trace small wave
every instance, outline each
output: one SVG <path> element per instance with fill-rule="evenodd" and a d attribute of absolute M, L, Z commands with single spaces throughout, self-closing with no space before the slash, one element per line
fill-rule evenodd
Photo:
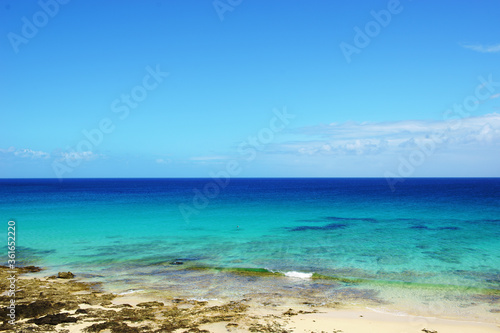
<path fill-rule="evenodd" d="M 283 274 L 287 277 L 288 277 L 304 279 L 308 279 L 312 278 L 313 274 L 314 273 L 306 273 L 294 271 L 290 271 Z"/>
<path fill-rule="evenodd" d="M 128 290 L 124 292 L 119 293 L 116 295 L 125 295 L 139 292 L 144 291 L 139 289 L 139 290 L 130 289 L 132 290 Z"/>

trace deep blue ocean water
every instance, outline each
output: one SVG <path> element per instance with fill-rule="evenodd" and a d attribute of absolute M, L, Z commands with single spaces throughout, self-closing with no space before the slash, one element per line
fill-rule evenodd
<path fill-rule="evenodd" d="M 452 288 L 470 290 L 477 294 L 494 295 L 500 290 L 500 178 L 480 178 L 407 179 L 392 192 L 385 179 L 313 179 L 231 179 L 227 184 L 209 179 L 65 179 L 61 182 L 53 179 L 0 180 L 0 215 L 4 221 L 5 235 L 10 218 L 16 221 L 16 241 L 18 256 L 22 263 L 43 266 L 49 271 L 70 270 L 78 274 L 113 284 L 117 293 L 133 288 L 171 291 L 205 290 L 210 297 L 253 292 L 246 289 L 255 278 L 229 282 L 232 277 L 231 269 L 264 269 L 293 276 L 296 272 L 333 278 L 336 284 L 293 278 L 264 280 L 276 290 L 276 283 L 292 290 L 295 282 L 304 296 L 310 291 L 333 298 L 332 290 L 339 290 L 339 280 L 355 288 L 378 288 L 405 282 L 407 287 L 418 286 L 428 290 Z"/>

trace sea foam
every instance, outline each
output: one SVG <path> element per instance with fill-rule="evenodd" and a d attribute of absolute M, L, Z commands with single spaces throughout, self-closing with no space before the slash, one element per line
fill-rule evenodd
<path fill-rule="evenodd" d="M 314 273 L 306 273 L 294 271 L 289 271 L 291 272 L 286 272 L 284 275 L 288 277 L 304 279 L 308 279 L 312 278 L 313 274 Z"/>
<path fill-rule="evenodd" d="M 132 290 L 128 290 L 124 292 L 123 292 L 116 294 L 121 296 L 130 294 L 140 292 L 144 290 L 140 289 L 130 289 Z"/>

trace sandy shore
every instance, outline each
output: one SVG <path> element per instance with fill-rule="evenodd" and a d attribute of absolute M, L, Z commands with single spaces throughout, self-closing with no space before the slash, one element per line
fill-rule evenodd
<path fill-rule="evenodd" d="M 80 282 L 69 274 L 44 278 L 32 277 L 27 273 L 38 270 L 34 268 L 18 269 L 16 273 L 15 324 L 9 323 L 9 305 L 12 298 L 8 295 L 9 285 L 7 278 L 12 275 L 7 268 L 0 267 L 0 284 L 2 288 L 0 317 L 3 322 L 0 331 L 15 332 L 99 332 L 103 333 L 192 332 L 280 332 L 310 332 L 355 333 L 359 332 L 382 333 L 441 333 L 500 332 L 500 327 L 496 324 L 457 320 L 385 313 L 365 308 L 325 308 L 306 305 L 266 305 L 255 303 L 250 299 L 231 301 L 201 301 L 181 299 L 156 299 L 150 295 L 145 298 L 141 295 L 131 294 L 120 296 L 103 292 L 98 284 Z"/>
<path fill-rule="evenodd" d="M 173 330 L 177 332 L 203 332 L 224 333 L 231 332 L 235 333 L 242 332 L 310 332 L 355 333 L 360 332 L 383 333 L 474 333 L 500 332 L 500 327 L 495 324 L 453 320 L 428 317 L 382 313 L 367 309 L 358 309 L 342 310 L 323 308 L 297 307 L 291 308 L 283 307 L 275 308 L 250 305 L 243 316 L 230 318 L 231 320 L 199 325 L 197 329 L 187 330 L 183 329 Z M 77 325 L 72 325 L 67 327 L 71 333 L 80 331 L 89 324 L 82 323 Z M 129 297 L 126 302 L 140 304 L 144 299 Z M 212 302 L 206 307 L 223 306 L 223 304 L 216 305 L 216 302 Z M 123 300 L 117 298 L 116 303 L 121 304 Z"/>
<path fill-rule="evenodd" d="M 403 316 L 390 314 L 384 314 L 365 309 L 353 310 L 342 310 L 318 309 L 318 313 L 308 314 L 299 314 L 290 318 L 289 322 L 284 326 L 292 332 L 320 332 L 324 331 L 329 332 L 364 332 L 377 333 L 428 332 L 450 333 L 483 332 L 499 332 L 500 328 L 493 324 L 471 322 L 412 316 L 407 315 Z M 219 332 L 228 332 L 221 329 Z"/>

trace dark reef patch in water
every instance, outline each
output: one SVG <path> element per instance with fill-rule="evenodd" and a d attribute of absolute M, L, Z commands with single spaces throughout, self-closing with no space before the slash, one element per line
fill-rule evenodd
<path fill-rule="evenodd" d="M 441 261 L 442 262 L 450 264 L 457 264 L 457 265 L 461 263 L 460 257 L 456 254 L 452 253 L 452 251 L 451 250 L 443 249 L 444 250 L 436 251 L 423 251 L 422 253 L 426 255 L 427 258 Z"/>
<path fill-rule="evenodd" d="M 483 221 L 484 222 L 499 223 L 500 223 L 500 219 L 482 219 L 484 220 L 479 220 L 479 222 Z M 477 222 L 476 220 L 475 222 Z"/>
<path fill-rule="evenodd" d="M 342 224 L 333 223 L 322 226 L 300 226 L 288 229 L 291 231 L 296 231 L 315 230 L 332 230 L 341 229 L 347 227 L 347 225 L 346 224 Z"/>
<path fill-rule="evenodd" d="M 323 223 L 327 221 L 347 222 L 352 221 L 370 222 L 374 223 L 378 222 L 377 219 L 373 218 L 361 217 L 341 217 L 331 216 L 327 216 L 325 217 L 310 219 L 301 219 L 295 220 L 295 222 L 310 223 Z"/>
<path fill-rule="evenodd" d="M 440 227 L 435 230 L 460 230 L 460 228 L 459 227 L 449 226 L 447 227 Z"/>
<path fill-rule="evenodd" d="M 408 227 L 411 229 L 431 230 L 460 230 L 460 228 L 455 226 L 448 226 L 433 228 L 431 228 L 427 226 L 422 224 L 417 224 L 419 225 L 415 225 Z"/>
<path fill-rule="evenodd" d="M 342 217 L 328 216 L 324 218 L 325 220 L 342 221 L 356 221 L 373 222 L 377 222 L 377 219 L 373 218 L 366 218 L 346 217 Z"/>
<path fill-rule="evenodd" d="M 419 219 L 413 218 L 394 218 L 396 219 L 391 219 L 391 221 L 395 221 L 408 222 L 415 222 L 419 221 Z"/>
<path fill-rule="evenodd" d="M 426 230 L 430 230 L 430 228 L 424 225 L 413 225 L 415 226 L 411 226 L 410 229 L 417 229 Z"/>
<path fill-rule="evenodd" d="M 18 246 L 16 249 L 16 265 L 21 266 L 26 266 L 36 264 L 40 264 L 45 257 L 56 252 L 56 250 L 38 250 L 34 248 L 26 247 L 22 246 Z M 6 265 L 7 263 L 6 261 L 1 264 Z"/>
<path fill-rule="evenodd" d="M 21 252 L 23 256 L 43 256 L 55 253 L 57 251 L 55 250 L 38 250 L 33 248 L 21 246 L 19 246 L 15 248 L 20 254 Z"/>

